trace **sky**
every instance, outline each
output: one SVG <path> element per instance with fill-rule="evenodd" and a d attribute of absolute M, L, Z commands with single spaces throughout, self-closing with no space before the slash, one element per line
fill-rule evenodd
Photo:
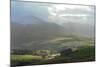
<path fill-rule="evenodd" d="M 40 4 L 35 3 L 27 2 L 29 3 L 23 2 L 17 2 L 13 1 L 12 3 L 11 1 L 11 18 L 12 22 L 20 22 L 25 23 L 29 22 L 27 23 L 34 22 L 32 21 L 36 19 L 33 19 L 34 17 L 39 18 L 46 21 L 55 23 L 60 24 L 68 22 L 73 22 L 74 20 L 74 23 L 89 23 L 94 24 L 94 19 L 95 15 L 94 17 L 95 12 L 93 11 L 95 11 L 95 7 L 91 6 L 74 5 L 60 4 L 42 4 L 38 3 Z M 55 1 L 57 0 L 53 0 Z"/>
<path fill-rule="evenodd" d="M 80 4 L 93 5 L 95 4 L 95 0 L 21 0 L 24 1 L 35 1 L 48 2 L 52 2 L 63 3 L 67 3 Z"/>

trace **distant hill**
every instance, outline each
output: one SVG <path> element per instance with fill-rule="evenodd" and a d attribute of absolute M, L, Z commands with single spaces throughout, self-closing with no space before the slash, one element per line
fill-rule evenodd
<path fill-rule="evenodd" d="M 41 40 L 46 40 L 47 41 L 49 39 L 61 36 L 63 35 L 63 32 L 62 27 L 54 23 L 44 23 L 46 22 L 42 23 L 30 24 L 23 24 L 15 23 L 11 23 L 11 46 L 15 48 L 19 47 L 20 46 L 21 48 L 21 44 L 30 43 L 30 42 L 39 41 L 41 42 Z"/>
<path fill-rule="evenodd" d="M 61 45 L 58 44 L 60 43 L 53 43 L 49 42 L 50 40 L 62 37 L 71 36 L 71 38 L 73 34 L 74 36 L 89 37 L 94 37 L 94 26 L 92 24 L 82 23 L 67 22 L 60 25 L 54 22 L 50 22 L 35 16 L 30 17 L 34 20 L 32 21 L 19 22 L 17 21 L 18 22 L 12 21 L 11 22 L 11 45 L 12 49 L 21 49 L 21 48 L 25 49 L 23 48 L 28 49 L 36 49 L 34 50 L 39 49 L 52 49 L 56 50 L 55 49 L 59 50 L 62 49 L 61 47 L 65 48 Z"/>

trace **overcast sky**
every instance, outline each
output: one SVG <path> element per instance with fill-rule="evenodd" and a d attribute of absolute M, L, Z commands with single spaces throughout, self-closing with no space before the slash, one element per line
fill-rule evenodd
<path fill-rule="evenodd" d="M 11 17 L 12 21 L 17 22 L 32 22 L 33 20 L 33 18 L 34 16 L 47 21 L 56 23 L 60 24 L 68 22 L 81 23 L 89 23 L 94 24 L 94 14 L 95 8 L 93 6 L 89 6 L 75 5 L 59 4 L 40 4 L 39 2 L 39 4 L 28 2 L 29 3 L 23 2 L 12 2 L 11 5 Z"/>
<path fill-rule="evenodd" d="M 79 23 L 77 22 L 82 23 L 94 23 L 94 17 L 95 11 L 94 13 L 95 9 L 93 6 L 87 6 L 73 5 L 65 5 L 61 4 L 63 5 L 53 5 L 50 7 L 48 7 L 48 9 L 50 16 L 49 14 L 49 19 L 53 21 L 59 21 L 59 23 L 72 22 Z"/>
<path fill-rule="evenodd" d="M 24 1 L 35 1 L 48 2 L 52 2 L 65 3 L 70 3 L 77 4 L 81 4 L 94 5 L 95 3 L 95 1 L 93 0 L 21 0 Z"/>

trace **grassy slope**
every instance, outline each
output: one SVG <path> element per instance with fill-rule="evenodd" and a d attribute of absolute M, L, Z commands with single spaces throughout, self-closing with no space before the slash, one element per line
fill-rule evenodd
<path fill-rule="evenodd" d="M 55 59 L 47 60 L 42 60 L 44 59 L 40 56 L 25 55 L 12 55 L 11 58 L 12 65 L 33 65 L 42 64 L 46 64 L 61 63 L 67 63 L 71 62 L 86 61 L 94 61 L 95 59 L 95 47 L 93 46 L 88 46 L 89 43 L 90 45 L 91 41 L 90 43 L 91 40 L 82 39 L 82 41 L 83 41 L 88 45 L 87 46 L 85 45 L 81 47 L 76 51 L 75 51 L 72 53 L 68 55 L 57 57 Z M 51 42 L 55 43 L 59 41 L 61 43 L 72 41 L 76 40 L 79 41 L 80 41 L 80 39 L 75 37 L 72 39 L 71 38 L 69 39 L 63 38 L 51 40 Z"/>
<path fill-rule="evenodd" d="M 43 62 L 43 61 L 36 64 L 49 64 L 62 63 L 76 62 L 83 62 L 90 61 L 94 61 L 95 59 L 95 47 L 93 46 L 85 46 L 78 49 L 78 50 L 70 54 L 65 56 L 61 56 L 54 59 L 48 60 Z"/>
<path fill-rule="evenodd" d="M 47 60 L 43 60 L 36 62 L 38 61 L 34 62 L 30 62 L 32 66 L 33 65 L 37 65 L 44 64 L 49 64 L 62 63 L 76 62 L 81 62 L 90 61 L 94 61 L 95 59 L 95 47 L 93 46 L 84 46 L 80 48 L 76 51 L 68 55 L 57 57 L 55 59 Z M 24 65 L 25 65 L 25 64 L 24 63 Z"/>

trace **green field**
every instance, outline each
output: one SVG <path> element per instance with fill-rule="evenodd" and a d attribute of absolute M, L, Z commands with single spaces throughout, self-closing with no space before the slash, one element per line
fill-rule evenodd
<path fill-rule="evenodd" d="M 65 51 L 65 54 L 63 54 L 60 52 L 58 52 L 62 55 L 58 56 L 57 56 L 51 59 L 47 59 L 51 57 L 52 57 L 53 54 L 51 54 L 54 53 L 56 51 L 52 50 L 52 53 L 51 53 L 49 53 L 49 50 L 47 50 L 46 51 L 48 51 L 49 55 L 48 53 L 46 57 L 46 54 L 44 57 L 41 52 L 42 52 L 44 53 L 45 51 L 46 50 L 40 50 L 34 51 L 33 49 L 31 54 L 27 54 L 27 53 L 28 52 L 24 51 L 25 54 L 22 54 L 22 55 L 14 53 L 14 55 L 12 52 L 11 57 L 11 66 L 14 66 L 12 67 L 17 66 L 32 65 L 48 64 L 63 63 L 78 62 L 93 61 L 95 61 L 95 51 L 94 40 L 92 40 L 88 38 L 84 38 L 74 37 L 75 38 L 71 37 L 68 38 L 64 37 L 58 37 L 60 38 L 56 38 L 49 41 L 51 43 L 53 44 L 51 45 L 57 44 L 59 47 L 59 45 L 62 46 L 66 45 L 64 46 L 68 47 L 73 47 L 71 48 L 72 50 L 74 45 L 76 49 L 77 47 L 77 49 L 67 54 L 66 54 L 67 52 Z M 38 52 L 40 51 L 40 53 L 38 53 L 37 55 L 33 55 Z"/>
<path fill-rule="evenodd" d="M 11 55 L 11 61 L 13 66 L 16 65 L 14 66 L 19 65 L 31 65 L 44 64 L 48 64 L 61 63 L 77 62 L 91 61 L 94 61 L 95 59 L 95 50 L 94 46 L 84 46 L 75 51 L 67 55 L 60 56 L 53 59 L 47 60 L 43 60 L 45 59 L 41 57 L 43 56 L 39 56 L 27 55 Z"/>
<path fill-rule="evenodd" d="M 23 65 L 28 64 L 32 63 L 31 64 L 37 61 L 42 59 L 42 57 L 40 56 L 27 55 L 11 55 L 11 61 L 12 65 L 16 65 L 14 66 L 18 65 L 22 64 Z"/>
<path fill-rule="evenodd" d="M 84 46 L 78 49 L 78 50 L 73 52 L 68 55 L 60 56 L 50 60 L 44 61 L 37 63 L 38 64 L 50 64 L 61 63 L 65 63 L 78 62 L 84 62 L 88 61 L 86 62 L 91 61 L 95 61 L 95 47 L 93 46 Z"/>

